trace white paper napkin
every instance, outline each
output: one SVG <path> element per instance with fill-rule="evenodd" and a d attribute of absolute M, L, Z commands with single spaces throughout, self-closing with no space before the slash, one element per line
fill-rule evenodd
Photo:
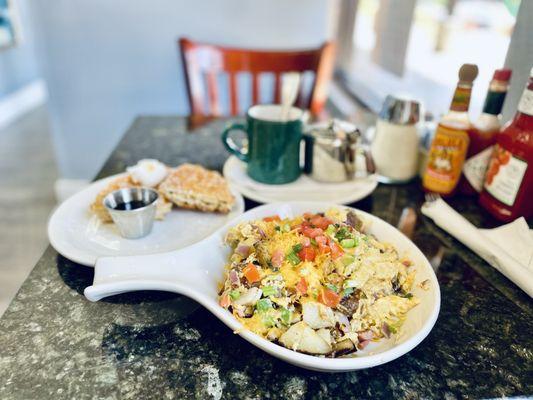
<path fill-rule="evenodd" d="M 423 214 L 431 218 L 439 226 L 464 244 L 520 287 L 531 297 L 533 297 L 533 232 L 529 228 L 524 218 L 519 218 L 513 222 L 494 229 L 478 229 L 440 198 L 435 201 L 425 203 L 421 210 Z"/>

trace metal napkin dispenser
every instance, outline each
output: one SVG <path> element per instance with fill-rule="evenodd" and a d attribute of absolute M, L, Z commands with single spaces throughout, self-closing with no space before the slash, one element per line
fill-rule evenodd
<path fill-rule="evenodd" d="M 342 182 L 358 178 L 362 178 L 374 173 L 374 166 L 369 151 L 363 147 L 361 134 L 355 125 L 344 121 L 332 120 L 327 125 L 319 124 L 309 126 L 304 136 L 305 144 L 305 166 L 304 171 L 317 181 L 326 182 Z"/>

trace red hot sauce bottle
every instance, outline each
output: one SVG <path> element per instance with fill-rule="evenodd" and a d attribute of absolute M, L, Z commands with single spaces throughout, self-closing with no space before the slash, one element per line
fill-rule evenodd
<path fill-rule="evenodd" d="M 533 70 L 532 68 L 528 82 L 518 105 L 518 109 L 512 121 L 509 122 L 497 136 L 497 141 L 491 157 L 480 197 L 480 204 L 499 220 L 504 221 L 511 221 L 521 216 L 528 218 L 533 215 Z"/>
<path fill-rule="evenodd" d="M 511 70 L 507 69 L 500 69 L 495 71 L 487 94 L 482 113 L 479 117 L 473 124 L 472 128 L 468 130 L 470 142 L 468 149 L 466 160 L 463 166 L 463 175 L 459 184 L 459 189 L 461 193 L 469 195 L 477 195 L 482 189 L 485 175 L 497 136 L 501 128 L 501 112 L 507 92 L 509 81 L 511 77 Z"/>

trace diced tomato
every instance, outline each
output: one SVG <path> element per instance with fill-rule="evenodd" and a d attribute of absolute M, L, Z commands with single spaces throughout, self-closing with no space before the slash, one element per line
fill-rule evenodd
<path fill-rule="evenodd" d="M 340 301 L 340 295 L 330 289 L 324 288 L 319 292 L 318 299 L 318 301 L 324 304 L 329 307 L 336 308 Z"/>
<path fill-rule="evenodd" d="M 310 238 L 306 237 L 303 237 L 300 241 L 300 242 L 302 245 L 302 246 L 306 247 L 310 246 L 311 242 Z"/>
<path fill-rule="evenodd" d="M 340 257 L 344 254 L 344 251 L 342 249 L 335 241 L 331 240 L 329 244 L 329 246 L 331 250 L 331 256 L 334 260 Z"/>
<path fill-rule="evenodd" d="M 305 279 L 302 276 L 300 280 L 296 285 L 296 289 L 302 294 L 306 294 L 308 289 L 307 283 Z"/>
<path fill-rule="evenodd" d="M 322 236 L 319 236 L 315 237 L 315 241 L 320 245 L 322 245 L 326 246 L 328 240 L 326 236 L 320 235 Z"/>
<path fill-rule="evenodd" d="M 229 295 L 226 293 L 220 298 L 220 302 L 219 303 L 221 307 L 226 308 L 231 304 L 230 301 Z"/>
<path fill-rule="evenodd" d="M 305 221 L 301 223 L 298 228 L 298 232 L 302 233 L 304 229 L 309 228 L 311 227 L 309 222 Z"/>
<path fill-rule="evenodd" d="M 309 227 L 305 226 L 307 227 L 302 228 L 302 234 L 310 238 L 314 238 L 318 236 L 323 234 L 323 230 L 319 228 L 315 228 Z"/>
<path fill-rule="evenodd" d="M 298 254 L 299 258 L 303 261 L 314 261 L 316 255 L 315 251 L 313 247 L 304 247 Z"/>
<path fill-rule="evenodd" d="M 251 263 L 250 263 L 243 269 L 243 273 L 248 282 L 251 284 L 260 280 L 260 275 L 259 271 L 255 265 Z"/>
<path fill-rule="evenodd" d="M 277 221 L 281 221 L 280 217 L 277 215 L 272 215 L 274 216 L 270 216 L 263 218 L 263 221 L 268 222 Z"/>
<path fill-rule="evenodd" d="M 316 215 L 310 220 L 311 224 L 318 228 L 320 228 L 324 230 L 327 229 L 328 226 L 333 223 L 333 221 L 326 217 L 320 216 L 321 215 Z"/>
<path fill-rule="evenodd" d="M 285 257 L 283 250 L 277 249 L 273 252 L 271 260 L 273 266 L 276 267 L 280 267 Z"/>

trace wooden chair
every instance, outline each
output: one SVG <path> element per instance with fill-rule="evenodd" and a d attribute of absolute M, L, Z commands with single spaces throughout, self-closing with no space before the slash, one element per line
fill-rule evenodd
<path fill-rule="evenodd" d="M 230 115 L 236 115 L 240 114 L 239 105 L 237 77 L 238 73 L 246 72 L 251 74 L 252 105 L 259 103 L 260 95 L 259 75 L 265 73 L 274 73 L 274 103 L 280 103 L 282 74 L 286 72 L 302 72 L 311 71 L 315 74 L 309 98 L 304 98 L 301 85 L 296 105 L 304 109 L 309 109 L 313 115 L 318 115 L 322 110 L 327 99 L 327 86 L 331 78 L 334 61 L 334 43 L 326 43 L 317 49 L 282 51 L 267 51 L 230 48 L 194 42 L 185 38 L 180 38 L 179 44 L 186 81 L 188 96 L 192 118 L 198 120 L 207 119 L 221 115 L 220 92 L 217 82 L 217 76 L 226 72 L 229 78 Z"/>

